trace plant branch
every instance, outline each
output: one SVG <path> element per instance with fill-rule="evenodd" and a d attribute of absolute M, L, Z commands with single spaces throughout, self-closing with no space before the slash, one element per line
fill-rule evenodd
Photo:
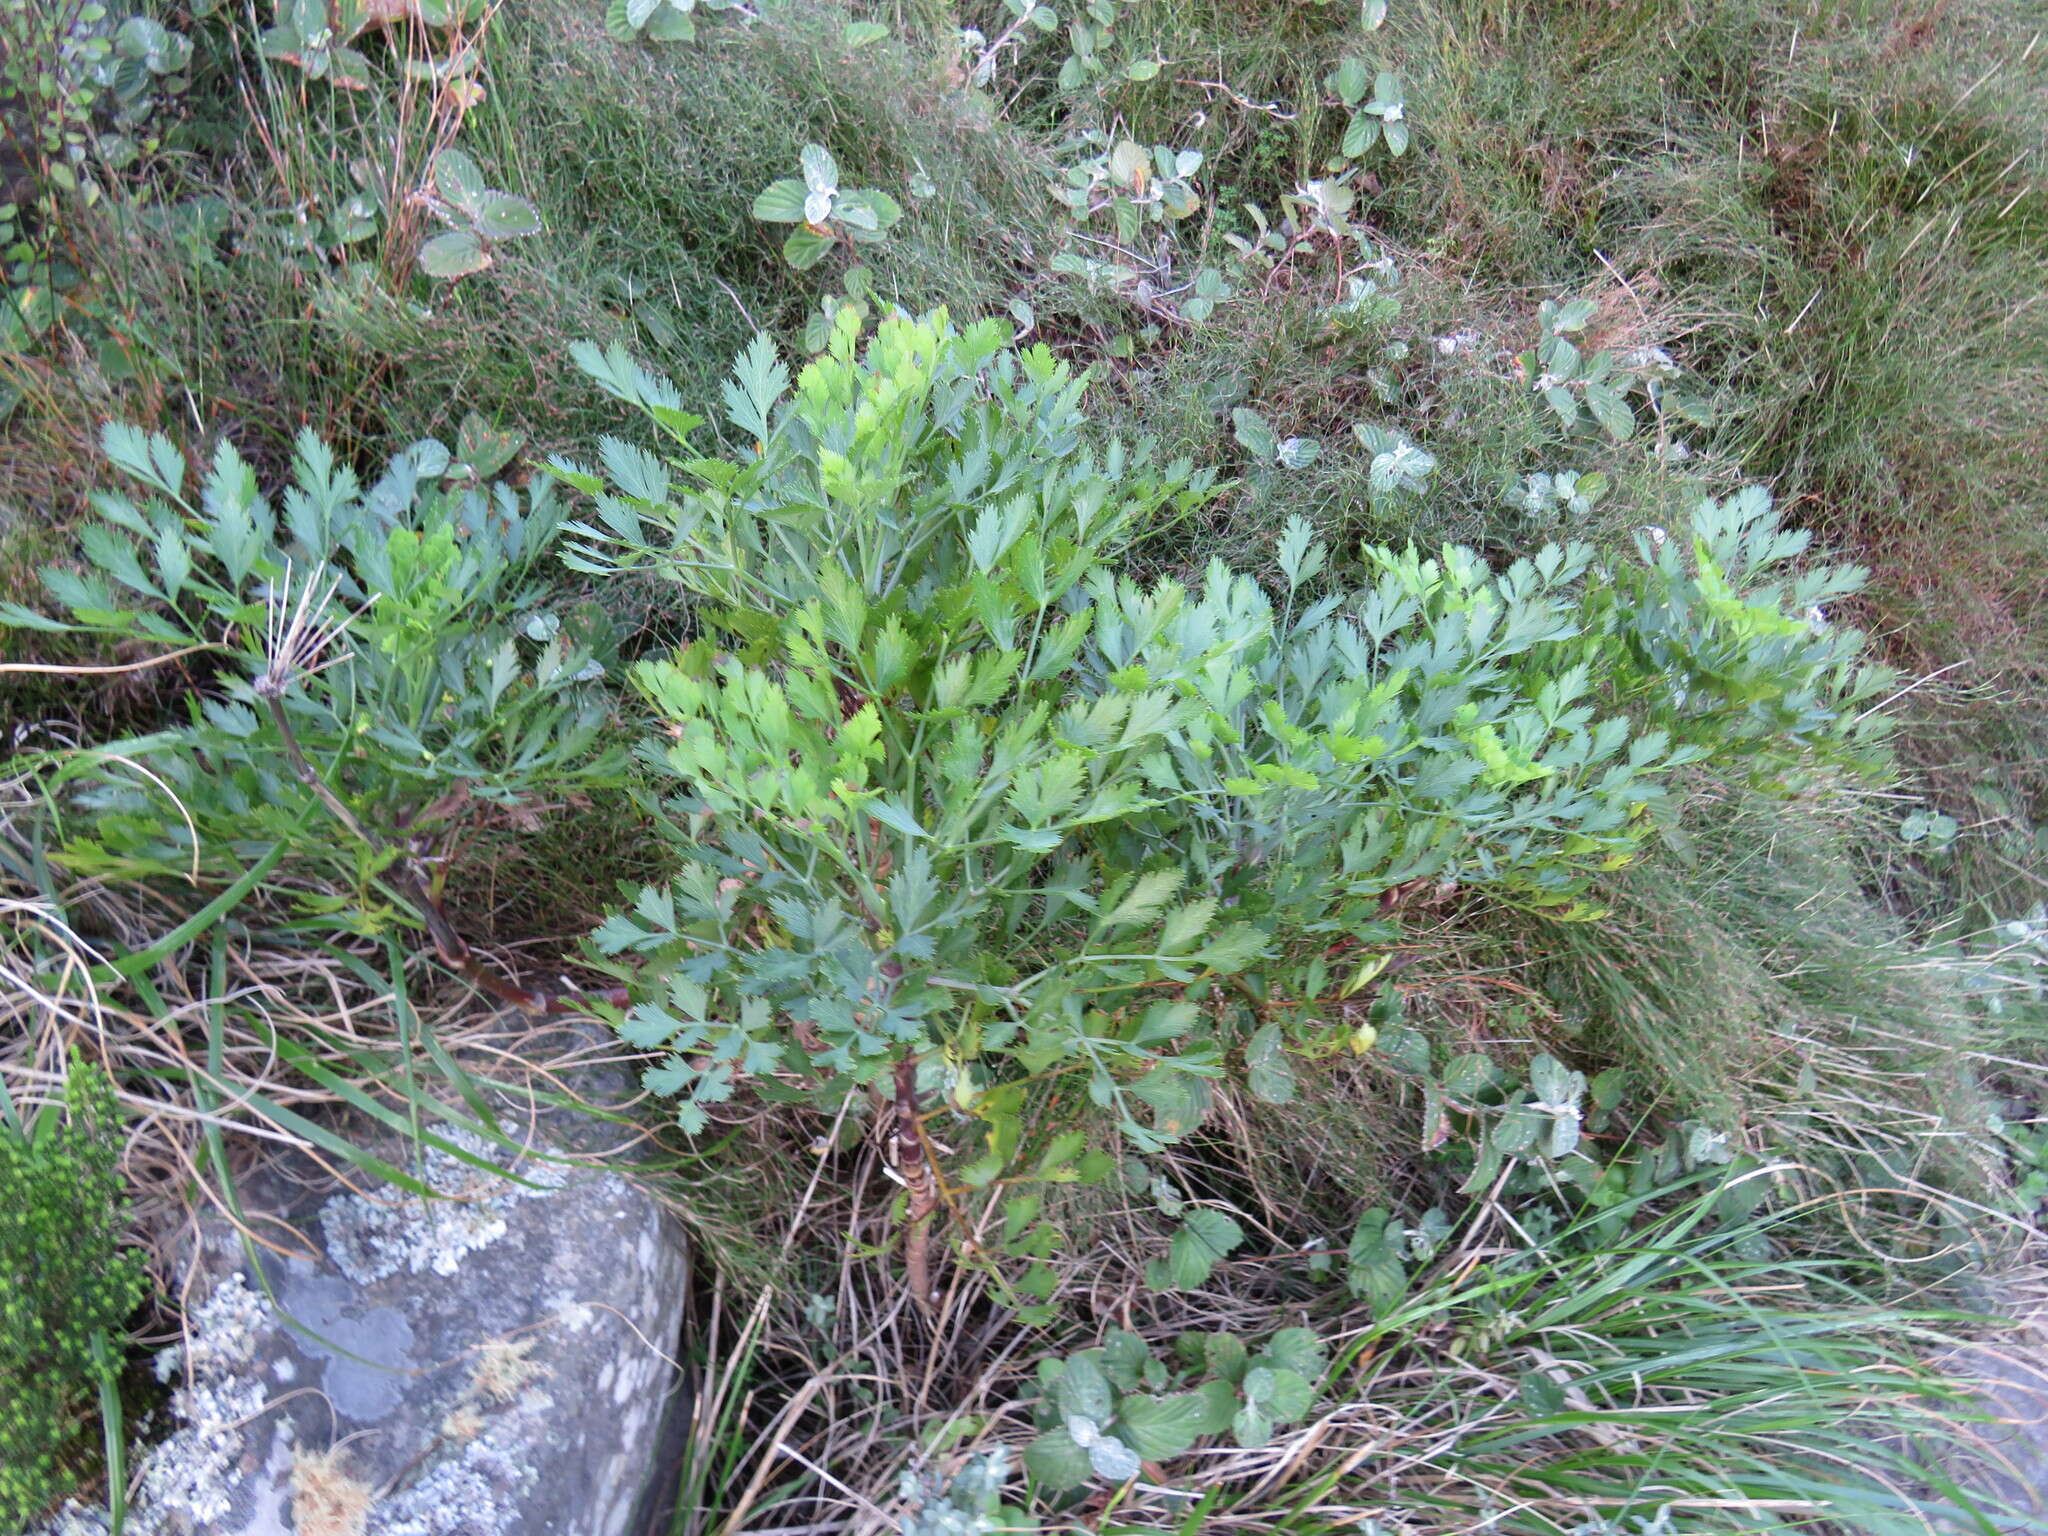
<path fill-rule="evenodd" d="M 277 729 L 292 771 L 316 796 L 337 821 L 365 846 L 389 859 L 388 878 L 426 926 L 439 960 L 499 1002 L 529 1013 L 567 1013 L 581 1001 L 596 1000 L 623 1007 L 627 1000 L 627 988 L 612 986 L 587 995 L 520 988 L 484 964 L 457 931 L 438 900 L 433 895 L 415 857 L 409 851 L 371 832 L 312 767 L 303 752 L 281 701 L 285 680 L 267 672 L 255 687 Z"/>

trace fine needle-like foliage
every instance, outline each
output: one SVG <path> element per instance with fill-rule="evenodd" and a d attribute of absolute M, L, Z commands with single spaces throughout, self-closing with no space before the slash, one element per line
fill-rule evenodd
<path fill-rule="evenodd" d="M 0 1096 L 0 1529 L 17 1530 L 68 1485 L 85 1441 L 87 1408 L 124 1329 L 145 1295 L 142 1249 L 124 1246 L 125 1211 L 119 1163 L 121 1142 L 112 1088 L 103 1070 L 73 1053 L 61 1102 L 21 1116 Z"/>

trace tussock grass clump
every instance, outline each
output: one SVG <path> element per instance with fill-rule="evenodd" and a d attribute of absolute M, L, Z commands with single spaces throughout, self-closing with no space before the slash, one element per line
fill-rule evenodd
<path fill-rule="evenodd" d="M 2048 282 L 2048 114 L 2041 108 L 2044 60 L 2023 11 L 1995 0 L 1941 15 L 1757 0 L 1681 6 L 1650 1 L 1607 8 L 1433 4 L 1394 12 L 1388 55 L 1410 74 L 1427 137 L 1375 209 L 1397 236 L 1427 247 L 1445 271 L 1579 292 L 1617 272 L 1655 289 L 1670 321 L 1659 341 L 1719 388 L 1716 426 L 1693 440 L 1771 479 L 1802 519 L 1879 572 L 1861 613 L 1907 667 L 1981 690 L 1965 715 L 1945 706 L 1908 718 L 1902 741 L 1925 785 L 1982 832 L 1950 870 L 1952 888 L 2006 912 L 2039 898 L 2036 828 L 2048 820 L 2048 783 L 2029 764 L 2048 760 L 2041 710 L 2048 515 L 2038 470 L 2048 412 L 2048 318 L 2037 298 Z"/>
<path fill-rule="evenodd" d="M 1943 1284 L 1957 1269 L 2020 1253 L 2027 1226 L 2013 1199 L 1994 1086 L 2012 1069 L 2038 1071 L 2041 1043 L 2022 1012 L 1990 1011 L 1985 998 L 2004 984 L 1995 965 L 1957 948 L 1920 946 L 1867 893 L 1881 869 L 1863 853 L 1889 834 L 1876 807 L 1768 807 L 1728 788 L 1692 848 L 1695 863 L 1682 882 L 1630 877 L 1613 885 L 1614 916 L 1600 932 L 1559 928 L 1531 938 L 1538 976 L 1588 1050 L 1632 1066 L 1672 1120 L 1696 1116 L 1732 1129 L 1753 1154 L 1795 1160 L 1800 1170 L 1788 1184 L 1820 1202 L 1809 1241 L 1891 1254 L 1912 1287 Z"/>

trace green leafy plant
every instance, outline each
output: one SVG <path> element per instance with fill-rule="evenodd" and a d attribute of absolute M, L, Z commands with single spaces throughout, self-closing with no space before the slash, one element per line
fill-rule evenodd
<path fill-rule="evenodd" d="M 104 192 L 94 173 L 100 168 L 117 170 L 154 145 L 144 126 L 164 97 L 182 91 L 191 54 L 190 40 L 141 11 L 122 16 L 95 0 L 5 0 L 0 5 L 0 99 L 10 120 L 3 129 L 10 155 L 29 162 L 34 195 L 78 196 L 95 202 Z"/>
<path fill-rule="evenodd" d="M 1264 415 L 1246 407 L 1237 407 L 1231 413 L 1235 440 L 1251 454 L 1254 464 L 1264 468 L 1278 467 L 1290 470 L 1305 468 L 1320 455 L 1322 445 L 1317 439 L 1297 437 L 1278 438 Z"/>
<path fill-rule="evenodd" d="M 478 272 L 492 264 L 494 247 L 502 241 L 537 234 L 543 226 L 537 209 L 526 199 L 487 186 L 477 163 L 464 151 L 452 145 L 442 149 L 434 160 L 432 176 L 433 197 L 427 201 L 435 216 L 452 227 L 428 240 L 419 251 L 420 268 L 430 276 L 449 280 Z"/>
<path fill-rule="evenodd" d="M 2048 1197 L 2048 1123 L 2034 1122 L 2002 1124 L 2001 1132 L 2012 1155 L 2016 1177 L 2013 1190 L 2013 1203 L 2021 1211 L 2031 1217 Z"/>
<path fill-rule="evenodd" d="M 1069 55 L 1063 60 L 1057 79 L 1058 88 L 1065 91 L 1077 91 L 1120 71 L 1102 55 L 1114 42 L 1118 11 L 1116 0 L 1087 0 L 1068 25 Z"/>
<path fill-rule="evenodd" d="M 621 1034 L 659 1059 L 644 1079 L 696 1131 L 738 1089 L 856 1117 L 885 1105 L 904 1201 L 912 1294 L 930 1295 L 926 1224 L 961 1198 L 1003 1201 L 1019 1244 L 1044 1234 L 1028 1153 L 1023 1082 L 1072 1081 L 1142 1155 L 1196 1128 L 1226 1062 L 1206 999 L 1211 978 L 1255 972 L 1338 1043 L 1380 1023 L 1360 989 L 1386 960 L 1387 914 L 1419 887 L 1468 888 L 1566 921 L 1598 918 L 1590 887 L 1677 820 L 1684 766 L 1715 759 L 1766 782 L 1820 756 L 1867 763 L 1882 724 L 1848 707 L 1884 681 L 1858 664 L 1859 637 L 1790 616 L 1860 578 L 1828 568 L 1770 579 L 1806 542 L 1780 529 L 1761 490 L 1699 506 L 1690 533 L 1609 571 L 1583 546 L 1551 547 L 1496 574 L 1470 551 L 1364 550 L 1365 586 L 1325 592 L 1330 555 L 1297 519 L 1279 543 L 1280 597 L 1218 565 L 1199 589 L 1118 578 L 1114 556 L 1130 533 L 1207 497 L 1208 478 L 1119 446 L 1088 448 L 1079 383 L 1044 349 L 1006 352 L 1000 325 L 889 318 L 865 347 L 853 308 L 837 314 L 830 346 L 793 380 L 764 339 L 747 352 L 724 394 L 741 453 L 704 452 L 672 386 L 620 352 L 583 357 L 600 384 L 645 411 L 671 456 L 608 442 L 603 474 L 561 461 L 554 473 L 594 499 L 564 558 L 590 573 L 646 568 L 691 593 L 701 638 L 631 674 L 659 726 L 643 750 L 651 808 L 676 848 L 682 873 L 607 920 L 596 937 L 633 999 Z M 984 1127 L 956 1182 L 942 1177 L 922 1118 L 933 1095 Z M 1059 1163 L 1079 1177 L 1080 1135 L 1058 1127 Z"/>
<path fill-rule="evenodd" d="M 1508 504 L 1532 522 L 1544 526 L 1554 527 L 1588 516 L 1607 490 L 1610 482 L 1604 473 L 1567 471 L 1534 472 L 1511 484 L 1507 494 Z"/>
<path fill-rule="evenodd" d="M 1104 135 L 1092 132 L 1083 137 L 1083 146 L 1100 145 L 1100 152 L 1069 167 L 1052 194 L 1083 222 L 1106 210 L 1112 214 L 1118 237 L 1126 246 L 1135 243 L 1146 225 L 1188 218 L 1205 206 L 1192 181 L 1205 160 L 1201 150 L 1160 144 L 1148 148 L 1128 138 L 1110 143 Z"/>
<path fill-rule="evenodd" d="M 1438 463 L 1434 456 L 1400 431 L 1368 423 L 1358 423 L 1353 425 L 1353 436 L 1371 457 L 1368 467 L 1368 483 L 1373 509 L 1383 515 L 1398 506 L 1404 498 L 1417 497 L 1425 491 Z"/>
<path fill-rule="evenodd" d="M 1081 278 L 1091 291 L 1115 295 L 1158 321 L 1197 324 L 1211 317 L 1217 305 L 1233 297 L 1236 291 L 1215 266 L 1200 266 L 1190 281 L 1164 284 L 1159 279 L 1167 274 L 1159 261 L 1120 249 L 1110 258 L 1065 249 L 1055 254 L 1048 266 L 1054 272 Z M 1155 323 L 1140 327 L 1135 333 L 1120 333 L 1107 348 L 1111 356 L 1127 358 L 1135 355 L 1139 344 L 1154 345 L 1164 333 L 1162 325 Z"/>
<path fill-rule="evenodd" d="M 334 87 L 354 91 L 372 91 L 382 82 L 370 58 L 354 46 L 369 30 L 391 19 L 383 9 L 360 0 L 278 0 L 274 23 L 260 34 L 260 48 L 266 57 L 295 65 L 310 79 L 323 80 Z M 442 32 L 469 26 L 484 19 L 489 7 L 481 0 L 417 0 L 404 6 L 405 18 Z M 405 67 L 416 78 L 431 78 L 427 61 L 410 60 Z M 465 73 L 473 64 L 460 66 Z"/>
<path fill-rule="evenodd" d="M 1922 806 L 1910 812 L 1900 820 L 1898 834 L 1901 842 L 1928 854 L 1944 855 L 1952 846 L 1961 829 L 1955 817 Z"/>
<path fill-rule="evenodd" d="M 1220 1210 L 1200 1208 L 1188 1211 L 1171 1240 L 1167 1259 L 1151 1261 L 1146 1270 L 1147 1284 L 1156 1291 L 1193 1291 L 1201 1289 L 1210 1279 L 1217 1264 L 1244 1242 L 1245 1233 L 1235 1220 Z"/>
<path fill-rule="evenodd" d="M 382 270 L 395 282 L 419 273 L 437 280 L 457 280 L 489 269 L 505 242 L 540 234 L 544 223 L 533 201 L 492 185 L 474 153 L 454 142 L 469 114 L 485 97 L 484 73 L 489 31 L 498 12 L 479 0 L 425 0 L 406 7 L 402 26 L 366 0 L 281 0 L 274 22 L 258 40 L 265 57 L 295 65 L 309 79 L 352 94 L 347 136 L 336 147 L 276 157 L 288 201 L 256 224 L 257 236 L 307 273 L 325 275 L 366 242 L 382 235 Z M 275 134 L 287 148 L 303 151 L 334 132 L 331 120 L 314 125 L 307 91 L 272 88 Z M 442 229 L 421 239 L 422 212 Z"/>
<path fill-rule="evenodd" d="M 735 8 L 740 0 L 609 0 L 605 12 L 605 28 L 615 41 L 625 44 L 641 38 L 659 42 L 687 42 L 696 40 L 694 13 L 700 5 L 707 11 Z"/>
<path fill-rule="evenodd" d="M 1627 441 L 1639 426 L 1630 395 L 1640 395 L 1653 414 L 1661 418 L 1667 409 L 1703 424 L 1711 420 L 1711 411 L 1694 395 L 1671 387 L 1684 373 L 1661 348 L 1644 347 L 1622 355 L 1604 348 L 1587 353 L 1571 339 L 1585 330 L 1599 310 L 1594 301 L 1582 298 L 1563 302 L 1543 300 L 1538 313 L 1540 338 L 1536 347 L 1519 355 L 1518 366 L 1524 384 L 1533 391 L 1561 427 L 1570 432 L 1590 422 L 1615 442 Z"/>
<path fill-rule="evenodd" d="M 1518 1075 L 1479 1051 L 1462 1051 L 1433 1066 L 1434 1051 L 1419 1030 L 1396 1024 L 1381 1041 L 1380 1058 L 1420 1091 L 1420 1146 L 1454 1178 L 1462 1174 L 1457 1193 L 1484 1202 L 1512 1202 L 1517 1232 L 1533 1251 L 1549 1251 L 1551 1238 L 1563 1230 L 1594 1246 L 1621 1242 L 1629 1224 L 1652 1216 L 1662 1196 L 1705 1182 L 1720 1188 L 1706 1214 L 1715 1227 L 1744 1223 L 1758 1210 L 1767 1186 L 1747 1176 L 1759 1166 L 1723 1130 L 1691 1119 L 1670 1124 L 1661 1138 L 1613 1136 L 1628 1086 L 1627 1071 L 1612 1067 L 1590 1078 L 1546 1052 L 1535 1055 Z M 1364 1213 L 1349 1243 L 1346 1283 L 1384 1317 L 1408 1294 L 1410 1264 L 1427 1264 L 1453 1231 L 1442 1207 L 1432 1207 L 1411 1224 L 1382 1206 Z M 1598 1143 L 1618 1140 L 1622 1146 L 1609 1156 Z"/>
<path fill-rule="evenodd" d="M 1217 305 L 1235 295 L 1222 270 L 1206 262 L 1183 268 L 1165 238 L 1150 246 L 1143 237 L 1150 228 L 1187 219 L 1205 206 L 1192 180 L 1203 161 L 1202 151 L 1157 145 L 1148 150 L 1133 140 L 1115 140 L 1097 130 L 1086 130 L 1068 148 L 1099 151 L 1067 168 L 1061 181 L 1049 190 L 1082 223 L 1107 210 L 1116 228 L 1112 241 L 1089 237 L 1082 248 L 1058 251 L 1050 264 L 1053 271 L 1083 277 L 1093 290 L 1117 294 L 1160 320 L 1197 324 L 1208 319 Z"/>
<path fill-rule="evenodd" d="M 1254 229 L 1250 235 L 1226 232 L 1223 239 L 1233 248 L 1235 263 L 1245 275 L 1258 275 L 1268 285 L 1283 271 L 1302 273 L 1304 259 L 1323 254 L 1329 261 L 1332 300 L 1327 315 L 1338 328 L 1353 332 L 1389 322 L 1400 314 L 1397 271 L 1391 258 L 1376 248 L 1363 224 L 1350 217 L 1358 202 L 1350 170 L 1308 180 L 1281 199 L 1279 220 L 1273 222 L 1256 203 L 1243 208 Z"/>
<path fill-rule="evenodd" d="M 670 1053 L 648 1076 L 693 1128 L 743 1080 L 827 1103 L 878 1079 L 894 1088 L 913 1228 L 933 1214 L 938 1197 L 916 1119 L 919 1058 L 942 1040 L 959 1063 L 947 1091 L 975 1103 L 983 1052 L 1064 1055 L 1074 1030 L 1089 1031 L 1081 986 L 1091 949 L 1114 953 L 1158 919 L 1178 881 L 1102 876 L 1070 856 L 1048 894 L 1033 875 L 1077 828 L 1105 821 L 1145 799 L 1127 770 L 1167 724 L 1166 697 L 1069 702 L 1072 668 L 1090 619 L 1060 606 L 1134 524 L 1162 505 L 1194 506 L 1208 483 L 1183 465 L 1156 471 L 1121 447 L 1098 459 L 1082 447 L 1079 384 L 1042 349 L 1004 355 L 1000 325 L 885 320 L 862 358 L 857 313 L 841 310 L 830 350 L 792 383 L 764 338 L 747 354 L 726 393 L 728 419 L 760 447 L 741 465 L 687 451 L 699 419 L 681 411 L 670 386 L 618 355 L 606 359 L 599 380 L 642 407 L 688 455 L 671 466 L 636 450 L 612 449 L 605 479 L 565 464 L 556 473 L 597 496 L 598 521 L 572 525 L 571 562 L 596 571 L 646 564 L 694 592 L 703 622 L 741 647 L 727 652 L 708 638 L 633 675 L 673 738 L 652 756 L 685 872 L 604 925 L 600 945 L 646 958 L 623 1031 L 632 1043 Z M 1151 1070 L 1155 1098 L 1178 1070 L 1215 1070 L 1202 1055 L 1180 1062 L 1166 1047 L 1195 1023 L 1190 1009 L 1137 1025 L 1108 1020 L 1090 1050 L 1103 1103 L 1123 1099 L 1112 1068 Z M 1079 922 L 1084 945 L 1018 963 L 980 937 L 987 923 L 1023 924 L 1023 935 Z M 1176 945 L 1198 951 L 1207 920 L 1182 927 Z M 1137 1118 L 1137 1098 L 1122 1113 L 1131 1135 L 1158 1136 Z"/>
<path fill-rule="evenodd" d="M 767 223 L 793 223 L 802 226 L 788 236 L 783 247 L 784 258 L 799 271 L 814 266 L 837 245 L 851 252 L 860 244 L 881 242 L 902 216 L 902 208 L 892 196 L 878 189 L 841 189 L 837 162 L 823 145 L 805 144 L 801 153 L 801 178 L 786 178 L 773 182 L 754 198 L 753 217 Z"/>
<path fill-rule="evenodd" d="M 1021 52 L 1033 35 L 1053 33 L 1059 26 L 1059 10 L 1042 0 L 1002 0 L 1010 19 L 1005 29 L 991 40 L 978 28 L 963 28 L 957 36 L 961 51 L 975 55 L 963 73 L 966 80 L 978 87 L 985 87 L 992 82 L 1004 51 L 1012 48 Z"/>
<path fill-rule="evenodd" d="M 119 1168 L 120 1124 L 111 1085 L 103 1072 L 74 1051 L 66 1074 L 63 1100 L 25 1117 L 0 1094 L 0 1528 L 19 1529 L 65 1491 L 83 1462 L 88 1411 L 125 1338 L 125 1327 L 146 1293 L 142 1252 L 124 1242 L 125 1214 Z"/>
<path fill-rule="evenodd" d="M 141 11 L 123 16 L 92 0 L 0 0 L 0 359 L 31 355 L 64 330 L 91 345 L 100 369 L 111 379 L 128 375 L 137 326 L 100 292 L 78 260 L 77 215 L 121 195 L 122 173 L 160 145 L 155 117 L 161 104 L 186 89 L 190 40 Z M 21 399 L 13 367 L 0 365 L 0 420 L 9 415 Z"/>
<path fill-rule="evenodd" d="M 969 1459 L 950 1479 L 942 1480 L 906 1471 L 899 1481 L 898 1498 L 917 1507 L 902 1523 L 903 1536 L 990 1536 L 1027 1527 L 1027 1518 L 1022 1512 L 1002 1505 L 1002 1490 L 1010 1475 L 1010 1453 L 1000 1447 Z"/>
<path fill-rule="evenodd" d="M 101 494 L 81 535 L 85 569 L 46 568 L 42 583 L 61 620 L 13 603 L 0 604 L 0 625 L 135 643 L 164 661 L 204 655 L 213 673 L 183 723 L 54 761 L 43 782 L 54 813 L 52 859 L 77 873 L 125 880 L 171 879 L 243 892 L 277 864 L 319 881 L 300 896 L 308 914 L 360 934 L 423 923 L 442 959 L 508 1000 L 537 1005 L 481 967 L 440 909 L 449 850 L 531 805 L 618 779 L 620 757 L 600 739 L 610 710 L 600 688 L 611 630 L 598 609 L 554 606 L 533 578 L 560 521 L 550 484 L 524 494 L 486 478 L 509 459 L 518 442 L 472 418 L 457 441 L 464 458 L 428 439 L 395 456 L 382 477 L 366 486 L 310 431 L 299 438 L 291 482 L 276 508 L 260 494 L 256 474 L 225 440 L 198 482 L 169 438 L 111 425 L 102 438 L 108 459 L 146 498 Z"/>
<path fill-rule="evenodd" d="M 1095 1477 L 1116 1484 L 1138 1477 L 1144 1464 L 1163 1462 L 1185 1453 L 1203 1438 L 1228 1434 L 1243 1448 L 1267 1445 L 1276 1428 L 1305 1416 L 1313 1406 L 1326 1366 L 1323 1344 L 1309 1328 L 1280 1330 L 1255 1354 L 1237 1336 L 1226 1333 L 1185 1333 L 1175 1341 L 1172 1364 L 1157 1357 L 1137 1334 L 1115 1329 L 1102 1346 L 1039 1361 L 1037 1372 L 1041 1392 L 1034 1410 L 1041 1432 L 1025 1450 L 1024 1464 L 1039 1487 L 1056 1493 L 1079 1487 Z"/>
<path fill-rule="evenodd" d="M 1915 1363 L 1941 1318 L 1896 1312 L 1871 1299 L 1875 1275 L 1835 1259 L 1788 1260 L 1784 1214 L 1726 1216 L 1747 1187 L 1767 1185 L 1776 1169 L 1754 1169 L 1628 1200 L 1619 1230 L 1597 1211 L 1476 1264 L 1440 1224 L 1386 1222 L 1384 1236 L 1416 1274 L 1336 1363 L 1359 1366 L 1349 1392 L 1412 1421 L 1440 1423 L 1447 1481 L 1411 1505 L 1462 1528 L 1499 1509 L 1499 1494 L 1579 1512 L 1642 1509 L 1651 1529 L 1662 1504 L 1692 1509 L 1702 1531 L 1756 1530 L 1756 1509 L 1778 1499 L 1884 1530 L 1898 1517 L 1898 1489 L 1928 1468 L 1912 1437 L 1871 1437 L 1875 1416 L 1943 1438 L 1952 1432 L 1958 1388 Z M 1494 1522 L 1525 1536 L 1561 1528 L 1554 1510 Z M 1963 1494 L 1929 1501 L 1965 1522 L 1983 1517 Z M 1797 1454 L 1783 1455 L 1786 1434 L 1796 1435 Z M 1740 1513 L 1713 1502 L 1743 1499 Z"/>
<path fill-rule="evenodd" d="M 1411 141 L 1403 82 L 1397 73 L 1379 70 L 1369 84 L 1365 67 L 1356 57 L 1346 56 L 1324 82 L 1327 88 L 1350 115 L 1337 158 L 1329 167 L 1336 171 L 1369 152 L 1377 143 L 1384 143 L 1391 156 L 1404 155 Z"/>

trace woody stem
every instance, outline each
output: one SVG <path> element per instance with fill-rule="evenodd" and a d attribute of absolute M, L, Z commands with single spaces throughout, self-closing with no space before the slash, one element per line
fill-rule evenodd
<path fill-rule="evenodd" d="M 918 1118 L 916 1088 L 917 1067 L 914 1056 L 906 1055 L 895 1066 L 896 1162 L 907 1192 L 907 1204 L 904 1253 L 907 1279 L 919 1309 L 930 1311 L 934 1295 L 930 1271 L 929 1222 L 939 1203 L 936 1181 L 926 1150 Z"/>

